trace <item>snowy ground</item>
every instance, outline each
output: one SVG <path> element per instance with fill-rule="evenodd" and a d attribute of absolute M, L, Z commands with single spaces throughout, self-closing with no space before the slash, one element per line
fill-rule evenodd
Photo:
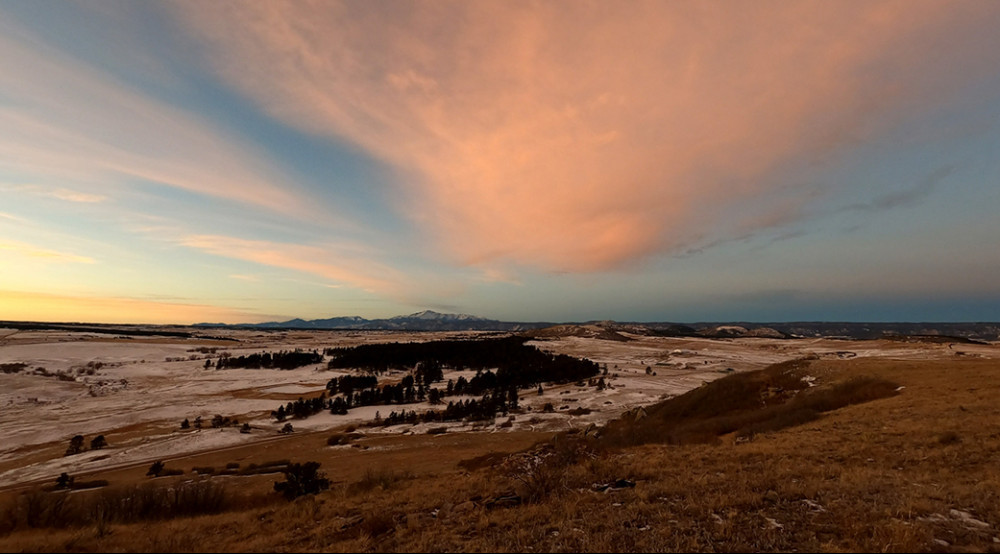
<path fill-rule="evenodd" d="M 0 364 L 23 363 L 28 367 L 16 373 L 0 373 L 0 487 L 56 476 L 63 471 L 83 472 L 276 438 L 281 425 L 269 417 L 270 411 L 300 395 L 308 398 L 322 391 L 327 380 L 344 372 L 326 370 L 324 363 L 292 370 L 205 369 L 205 360 L 226 351 L 233 355 L 300 348 L 309 350 L 374 342 L 431 340 L 452 337 L 460 333 L 316 332 L 273 332 L 222 330 L 212 334 L 236 340 L 185 339 L 168 337 L 120 337 L 88 333 L 0 329 Z M 542 396 L 531 390 L 520 393 L 524 413 L 489 424 L 448 423 L 365 428 L 365 433 L 422 434 L 433 427 L 490 432 L 557 429 L 600 424 L 626 411 L 687 391 L 733 371 L 747 371 L 808 354 L 834 358 L 878 356 L 913 358 L 998 355 L 992 346 L 841 341 L 821 339 L 787 341 L 772 339 L 678 339 L 627 335 L 634 340 L 622 342 L 580 337 L 565 337 L 531 342 L 543 350 L 585 357 L 607 367 L 606 390 L 590 386 L 544 386 Z M 354 409 L 342 417 L 323 412 L 304 420 L 291 420 L 296 431 L 320 431 L 371 421 L 379 411 L 383 417 L 402 406 L 373 406 Z M 110 447 L 67 457 L 62 455 L 72 435 L 85 435 L 86 443 L 99 434 L 105 434 Z M 212 429 L 207 423 L 217 414 L 251 423 L 254 432 L 243 434 L 236 428 Z M 205 421 L 204 429 L 181 431 L 179 422 L 199 416 Z M 445 372 L 445 378 L 470 377 L 474 372 Z M 419 413 L 431 407 L 425 403 L 404 406 Z M 553 404 L 554 413 L 542 413 L 545 403 Z"/>

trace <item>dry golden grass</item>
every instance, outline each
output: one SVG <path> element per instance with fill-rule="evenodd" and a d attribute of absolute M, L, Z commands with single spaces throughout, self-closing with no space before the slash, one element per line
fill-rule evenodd
<path fill-rule="evenodd" d="M 440 462 L 440 468 L 415 470 L 398 458 L 358 458 L 376 466 L 366 478 L 363 467 L 318 496 L 219 514 L 125 524 L 90 525 L 64 529 L 21 529 L 0 538 L 0 551 L 707 551 L 997 551 L 1000 546 L 1000 447 L 1000 361 L 959 357 L 952 361 L 812 360 L 805 369 L 824 387 L 866 376 L 905 386 L 900 394 L 823 413 L 818 419 L 779 431 L 755 434 L 749 443 L 728 434 L 713 444 L 649 444 L 616 448 L 559 437 L 554 446 L 511 457 L 485 456 L 487 448 L 467 448 L 467 458 L 480 457 L 473 470 L 457 469 L 453 461 Z M 598 493 L 592 486 L 620 479 L 632 480 L 636 486 Z M 490 500 L 515 494 L 522 498 L 519 506 L 488 508 Z M 426 457 L 448 459 L 450 450 L 427 451 Z M 470 434 L 463 439 L 473 443 L 481 438 Z"/>

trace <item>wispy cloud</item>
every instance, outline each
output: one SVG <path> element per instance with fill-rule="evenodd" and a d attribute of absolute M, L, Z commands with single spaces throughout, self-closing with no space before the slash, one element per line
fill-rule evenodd
<path fill-rule="evenodd" d="M 96 264 L 96 260 L 90 257 L 48 249 L 21 242 L 6 240 L 0 240 L 0 252 L 6 252 L 16 255 L 49 262 L 60 263 L 73 263 Z"/>
<path fill-rule="evenodd" d="M 28 220 L 19 216 L 14 215 L 8 213 L 0 212 L 0 218 L 1 218 L 20 223 L 26 223 Z"/>
<path fill-rule="evenodd" d="M 698 3 L 638 2 L 624 8 L 613 3 L 536 3 L 440 2 L 417 11 L 375 3 L 178 3 L 181 19 L 214 49 L 216 66 L 234 84 L 276 117 L 312 133 L 345 138 L 413 175 L 400 193 L 399 209 L 425 228 L 442 254 L 458 263 L 485 267 L 526 264 L 552 271 L 588 271 L 618 267 L 657 253 L 682 251 L 694 243 L 725 240 L 795 221 L 805 213 L 800 205 L 815 200 L 814 189 L 781 186 L 775 174 L 788 162 L 820 157 L 877 136 L 905 114 L 945 97 L 945 92 L 995 66 L 1000 40 L 988 22 L 1000 11 L 996 3 L 903 2 L 866 3 Z M 939 80 L 928 64 L 948 75 Z"/>
<path fill-rule="evenodd" d="M 230 274 L 229 277 L 237 280 L 255 282 L 259 281 L 258 277 L 252 275 L 234 274 Z"/>
<path fill-rule="evenodd" d="M 357 245 L 335 245 L 315 246 L 246 239 L 216 235 L 190 235 L 179 239 L 179 244 L 219 256 L 247 261 L 267 266 L 293 270 L 335 281 L 334 285 L 345 284 L 380 294 L 392 296 L 401 294 L 406 280 L 400 272 L 391 267 L 372 261 L 372 256 L 362 255 Z"/>
<path fill-rule="evenodd" d="M 101 202 L 107 195 L 100 187 L 136 180 L 145 180 L 201 194 L 281 211 L 302 212 L 309 205 L 266 161 L 266 155 L 215 128 L 193 114 L 145 95 L 115 80 L 111 76 L 60 53 L 14 25 L 13 21 L 0 18 L 0 86 L 5 100 L 0 109 L 0 170 L 47 180 L 61 180 L 87 184 L 87 192 L 62 188 L 46 189 L 34 188 L 34 192 L 73 202 Z"/>
<path fill-rule="evenodd" d="M 857 211 L 878 212 L 901 207 L 916 205 L 929 196 L 955 169 L 955 165 L 949 164 L 933 171 L 911 187 L 877 197 L 869 202 L 865 203 L 856 203 L 845 207 L 840 211 Z"/>
<path fill-rule="evenodd" d="M 29 194 L 54 198 L 66 201 L 80 203 L 100 203 L 108 200 L 108 196 L 100 194 L 96 194 L 65 188 L 51 188 L 40 185 L 26 184 L 1 184 L 0 191 L 9 194 Z"/>
<path fill-rule="evenodd" d="M 515 285 L 523 285 L 523 282 L 511 272 L 501 269 L 493 267 L 486 267 L 481 270 L 479 277 L 480 281 L 488 283 L 503 283 Z"/>
<path fill-rule="evenodd" d="M 48 195 L 61 200 L 80 203 L 98 203 L 106 201 L 109 197 L 102 195 L 92 194 L 59 188 L 49 192 Z"/>

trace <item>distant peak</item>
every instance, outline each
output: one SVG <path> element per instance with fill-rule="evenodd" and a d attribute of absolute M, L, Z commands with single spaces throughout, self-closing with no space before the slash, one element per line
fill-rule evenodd
<path fill-rule="evenodd" d="M 456 314 L 442 313 L 431 310 L 424 310 L 419 312 L 414 313 L 404 316 L 397 316 L 390 319 L 396 320 L 415 319 L 426 320 L 434 320 L 445 321 L 460 320 L 464 321 L 471 320 L 484 320 L 484 318 L 466 314 Z"/>

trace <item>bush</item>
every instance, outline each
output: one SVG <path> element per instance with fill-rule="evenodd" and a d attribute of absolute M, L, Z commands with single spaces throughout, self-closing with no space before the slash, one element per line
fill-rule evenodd
<path fill-rule="evenodd" d="M 303 464 L 294 463 L 289 465 L 284 471 L 286 482 L 274 482 L 274 489 L 282 494 L 286 499 L 291 500 L 306 494 L 317 494 L 321 491 L 329 488 L 330 483 L 323 473 L 318 471 L 321 463 L 311 461 Z"/>

